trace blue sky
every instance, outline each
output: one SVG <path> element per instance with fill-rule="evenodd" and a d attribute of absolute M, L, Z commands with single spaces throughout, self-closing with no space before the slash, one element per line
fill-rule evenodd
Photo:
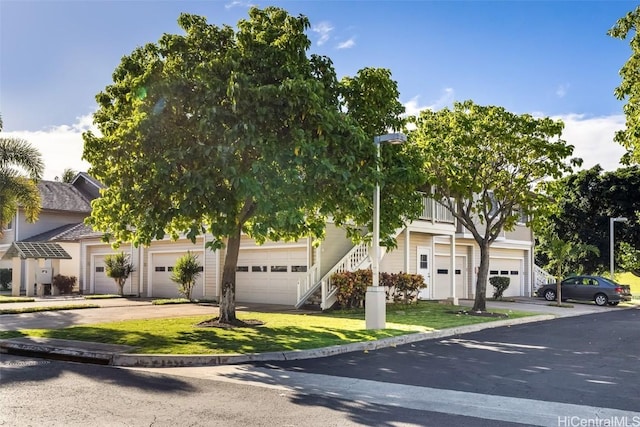
<path fill-rule="evenodd" d="M 331 56 L 339 76 L 352 74 L 366 66 L 390 68 L 400 87 L 401 100 L 412 114 L 423 108 L 438 109 L 466 99 L 485 105 L 500 105 L 515 113 L 531 113 L 564 119 L 566 125 L 564 139 L 576 146 L 576 155 L 584 158 L 586 168 L 599 163 L 606 169 L 616 169 L 622 149 L 612 141 L 614 131 L 624 125 L 622 102 L 615 99 L 613 91 L 620 81 L 618 71 L 631 53 L 628 43 L 605 35 L 614 22 L 639 4 L 634 1 L 309 1 L 251 2 L 258 7 L 281 6 L 293 14 L 304 14 L 310 18 L 311 52 Z M 122 57 L 141 44 L 157 41 L 164 32 L 180 32 L 176 22 L 181 11 L 203 15 L 213 24 L 235 26 L 238 20 L 247 17 L 249 1 L 60 1 L 0 0 L 0 107 L 5 133 L 27 139 L 42 151 L 47 167 L 46 178 L 51 179 L 67 167 L 85 170 L 88 165 L 80 160 L 82 149 L 81 132 L 91 127 L 91 114 L 96 108 L 95 95 L 111 82 L 111 75 Z"/>

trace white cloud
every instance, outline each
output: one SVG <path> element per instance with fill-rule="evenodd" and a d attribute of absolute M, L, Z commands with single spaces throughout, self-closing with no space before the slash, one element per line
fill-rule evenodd
<path fill-rule="evenodd" d="M 224 5 L 226 9 L 230 9 L 236 7 L 248 7 L 246 8 L 253 6 L 252 2 L 238 0 L 234 0 Z"/>
<path fill-rule="evenodd" d="M 337 49 L 346 49 L 351 48 L 355 46 L 355 40 L 352 36 L 352 38 L 340 43 L 337 45 Z"/>
<path fill-rule="evenodd" d="M 568 84 L 560 84 L 556 90 L 556 95 L 560 98 L 561 98 L 565 97 L 568 91 L 570 85 Z"/>
<path fill-rule="evenodd" d="M 582 169 L 588 169 L 598 164 L 605 170 L 612 171 L 620 167 L 620 159 L 625 152 L 624 148 L 613 140 L 616 131 L 623 129 L 625 125 L 625 117 L 621 115 L 616 115 L 597 117 L 587 117 L 577 114 L 552 117 L 561 120 L 566 124 L 561 138 L 575 147 L 573 156 L 583 159 Z"/>
<path fill-rule="evenodd" d="M 319 38 L 317 42 L 318 45 L 322 45 L 328 41 L 330 37 L 330 32 L 334 29 L 329 22 L 324 21 L 312 27 L 312 31 L 319 34 Z"/>
<path fill-rule="evenodd" d="M 57 126 L 47 130 L 39 131 L 23 131 L 3 132 L 3 136 L 20 138 L 28 142 L 39 150 L 45 163 L 44 180 L 53 180 L 56 176 L 61 177 L 64 169 L 69 168 L 78 171 L 87 171 L 90 164 L 82 159 L 83 147 L 82 132 L 89 130 L 98 131 L 92 123 L 92 115 L 78 117 L 75 124 Z"/>
<path fill-rule="evenodd" d="M 452 105 L 454 100 L 455 92 L 452 88 L 445 88 L 442 92 L 441 96 L 435 101 L 429 105 L 419 105 L 419 96 L 414 97 L 404 104 L 406 112 L 406 115 L 418 115 L 421 111 L 425 109 L 434 110 L 438 110 L 444 107 Z"/>

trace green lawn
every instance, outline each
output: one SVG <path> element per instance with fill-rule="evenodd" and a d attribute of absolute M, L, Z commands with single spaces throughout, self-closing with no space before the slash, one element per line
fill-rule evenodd
<path fill-rule="evenodd" d="M 35 300 L 34 298 L 30 297 L 20 297 L 6 296 L 0 295 L 0 304 L 4 303 L 8 303 L 29 302 L 34 302 Z"/>
<path fill-rule="evenodd" d="M 628 272 L 624 273 L 619 273 L 615 275 L 615 281 L 621 284 L 626 284 L 630 285 L 632 295 L 636 296 L 640 296 L 640 277 L 634 275 L 631 273 Z"/>
<path fill-rule="evenodd" d="M 471 316 L 458 313 L 463 308 L 422 301 L 418 306 L 402 307 L 390 306 L 387 311 L 387 328 L 383 330 L 365 330 L 363 310 L 344 312 L 338 311 L 314 314 L 293 314 L 237 312 L 238 318 L 246 320 L 253 319 L 262 321 L 265 325 L 257 327 L 228 329 L 197 327 L 197 323 L 208 320 L 207 316 L 125 321 L 47 330 L 27 330 L 0 332 L 0 338 L 28 336 L 99 342 L 134 346 L 137 353 L 155 354 L 239 354 L 309 349 L 349 343 L 367 341 L 413 333 L 491 321 L 496 318 Z M 528 316 L 532 313 L 509 312 L 509 318 Z"/>

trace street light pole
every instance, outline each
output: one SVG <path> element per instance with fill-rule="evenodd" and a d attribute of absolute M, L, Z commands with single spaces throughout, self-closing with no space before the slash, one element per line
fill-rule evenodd
<path fill-rule="evenodd" d="M 614 280 L 614 222 L 626 222 L 629 220 L 625 217 L 617 217 L 615 218 L 610 218 L 610 274 L 611 280 Z"/>
<path fill-rule="evenodd" d="M 372 263 L 372 286 L 368 287 L 365 296 L 365 319 L 366 329 L 385 329 L 386 325 L 386 296 L 384 287 L 379 284 L 380 241 L 380 182 L 376 179 L 373 202 L 373 225 L 372 248 L 370 256 Z M 401 133 L 391 133 L 374 137 L 374 143 L 376 147 L 376 171 L 380 172 L 381 144 L 400 144 L 406 142 L 407 136 Z"/>

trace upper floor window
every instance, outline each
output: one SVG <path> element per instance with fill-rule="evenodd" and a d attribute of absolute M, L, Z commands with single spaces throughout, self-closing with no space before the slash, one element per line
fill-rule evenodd
<path fill-rule="evenodd" d="M 11 230 L 13 227 L 13 221 L 9 221 L 9 223 L 4 226 L 3 229 L 6 230 Z"/>
<path fill-rule="evenodd" d="M 528 222 L 529 218 L 520 208 L 516 209 L 514 213 L 518 215 L 517 223 L 520 224 L 525 224 Z"/>

